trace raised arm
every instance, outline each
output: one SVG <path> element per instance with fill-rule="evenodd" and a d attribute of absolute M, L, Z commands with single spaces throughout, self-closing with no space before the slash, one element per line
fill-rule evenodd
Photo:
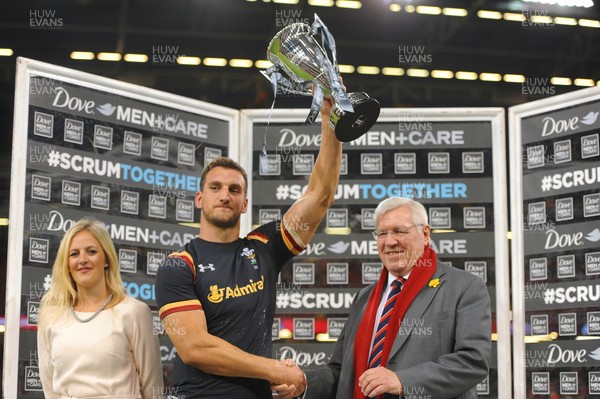
<path fill-rule="evenodd" d="M 299 367 L 284 366 L 280 361 L 250 354 L 240 349 L 224 340 L 209 333 L 207 327 L 204 311 L 200 310 L 191 310 L 174 313 L 163 319 L 163 326 L 175 346 L 182 361 L 186 364 L 197 368 L 207 373 L 224 376 L 253 378 L 266 380 L 273 384 L 289 384 L 294 385 L 303 391 L 305 385 L 304 374 Z"/>
<path fill-rule="evenodd" d="M 299 239 L 302 243 L 306 244 L 310 241 L 329 207 L 333 202 L 339 179 L 341 160 L 342 143 L 335 137 L 335 133 L 329 121 L 332 105 L 332 100 L 324 98 L 321 110 L 321 128 L 322 140 L 318 155 L 305 192 L 302 197 L 295 202 L 285 214 L 283 218 L 286 228 Z"/>

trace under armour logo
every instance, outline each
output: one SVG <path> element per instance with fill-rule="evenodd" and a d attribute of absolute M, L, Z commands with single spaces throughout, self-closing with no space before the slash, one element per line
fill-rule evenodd
<path fill-rule="evenodd" d="M 202 273 L 203 273 L 207 270 L 215 271 L 214 266 L 214 265 L 209 263 L 207 266 L 205 266 L 202 264 L 200 264 L 197 266 L 199 271 Z"/>

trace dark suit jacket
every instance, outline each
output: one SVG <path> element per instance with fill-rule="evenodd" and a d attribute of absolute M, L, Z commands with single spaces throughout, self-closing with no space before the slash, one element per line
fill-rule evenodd
<path fill-rule="evenodd" d="M 437 269 L 433 277 L 439 279 L 440 284 L 435 288 L 426 285 L 415 298 L 405 315 L 392 348 L 387 366 L 397 374 L 404 387 L 405 399 L 416 398 L 443 399 L 450 398 L 477 398 L 476 385 L 488 375 L 491 347 L 491 315 L 489 295 L 482 279 L 472 274 L 438 262 Z M 355 299 L 344 328 L 336 344 L 329 363 L 325 368 L 307 371 L 308 385 L 305 399 L 352 399 L 354 383 L 360 376 L 354 376 L 354 339 L 370 294 L 375 285 L 371 285 L 362 290 Z M 386 395 L 391 398 L 398 396 Z"/>

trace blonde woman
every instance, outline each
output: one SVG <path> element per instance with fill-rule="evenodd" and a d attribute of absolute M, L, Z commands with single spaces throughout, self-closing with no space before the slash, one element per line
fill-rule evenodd
<path fill-rule="evenodd" d="M 79 398 L 148 399 L 161 397 L 163 390 L 162 370 L 157 336 L 153 334 L 153 326 L 151 313 L 147 305 L 125 294 L 120 276 L 117 256 L 112 240 L 100 222 L 82 218 L 67 231 L 60 244 L 52 272 L 52 286 L 42 300 L 37 337 L 40 375 L 45 398 Z"/>

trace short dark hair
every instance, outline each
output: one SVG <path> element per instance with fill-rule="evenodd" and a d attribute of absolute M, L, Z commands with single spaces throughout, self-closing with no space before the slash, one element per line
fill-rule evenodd
<path fill-rule="evenodd" d="M 201 191 L 203 191 L 207 175 L 210 171 L 216 167 L 221 167 L 235 170 L 241 173 L 243 177 L 244 181 L 244 192 L 247 193 L 248 189 L 248 181 L 247 174 L 243 167 L 238 163 L 232 159 L 227 157 L 220 157 L 215 159 L 205 166 L 201 175 Z"/>

